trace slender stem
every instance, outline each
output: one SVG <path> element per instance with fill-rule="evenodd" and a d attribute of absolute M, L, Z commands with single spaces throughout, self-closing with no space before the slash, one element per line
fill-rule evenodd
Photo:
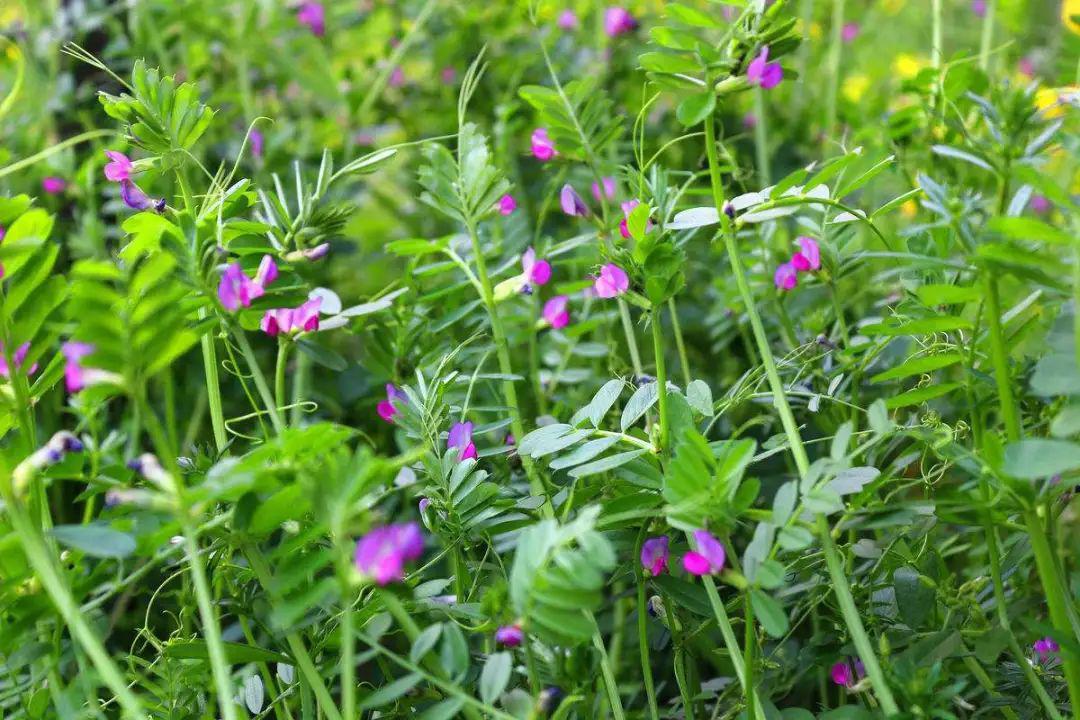
<path fill-rule="evenodd" d="M 981 70 L 987 71 L 989 67 L 990 57 L 990 51 L 993 40 L 994 26 L 997 0 L 988 0 L 985 14 L 983 20 L 979 57 L 979 66 Z"/>
<path fill-rule="evenodd" d="M 343 596 L 344 600 L 340 629 L 341 639 L 341 712 L 344 718 L 357 718 L 356 708 L 355 653 L 355 615 L 351 593 L 346 592 Z M 344 583 L 344 590 L 349 590 L 348 583 Z"/>
<path fill-rule="evenodd" d="M 723 208 L 724 201 L 722 180 L 717 159 L 714 117 L 710 116 L 705 120 L 706 145 L 715 204 L 720 216 L 727 254 L 736 283 L 747 312 L 753 333 L 766 373 L 776 406 L 801 478 L 809 471 L 809 459 L 777 369 L 773 354 L 744 271 L 733 231 Z M 849 584 L 826 518 L 820 515 L 815 519 L 834 592 L 840 605 L 843 617 L 882 707 L 887 714 L 898 713 L 898 707 L 886 682 L 879 663 L 854 603 Z"/>
<path fill-rule="evenodd" d="M 754 647 L 757 641 L 750 592 L 745 592 L 744 597 L 744 669 L 746 680 L 746 685 L 751 691 L 745 694 L 747 705 L 747 717 L 753 717 L 756 711 L 756 694 L 754 676 Z"/>
<path fill-rule="evenodd" d="M 592 638 L 594 647 L 599 654 L 602 674 L 608 697 L 615 720 L 625 720 L 625 716 L 615 677 L 598 627 L 596 627 Z"/>
<path fill-rule="evenodd" d="M 648 615 L 644 576 L 640 564 L 635 562 L 635 577 L 637 588 L 637 626 L 642 676 L 651 720 L 659 720 L 659 715 L 648 640 Z M 640 555 L 641 539 L 645 536 L 643 531 L 638 543 L 637 555 Z"/>
<path fill-rule="evenodd" d="M 669 448 L 668 428 L 669 424 L 667 382 L 667 375 L 664 355 L 662 330 L 660 326 L 661 313 L 659 308 L 654 308 L 651 313 L 651 320 L 656 370 L 656 379 L 658 391 L 659 421 L 659 433 L 658 444 L 662 453 L 666 453 Z"/>
<path fill-rule="evenodd" d="M 685 653 L 681 629 L 679 622 L 674 613 L 671 598 L 665 595 L 663 604 L 674 649 L 673 658 L 673 667 L 676 683 L 678 687 L 682 701 L 686 720 L 694 720 L 694 708 L 690 691 L 687 684 L 688 680 L 686 670 Z"/>
<path fill-rule="evenodd" d="M 845 0 L 833 0 L 831 26 L 831 35 L 828 62 L 829 74 L 826 101 L 826 117 L 824 138 L 825 142 L 832 138 L 835 130 L 840 69 L 842 56 L 844 14 L 845 16 Z"/>
<path fill-rule="evenodd" d="M 249 342 L 242 329 L 233 327 L 233 335 L 248 365 L 258 392 L 267 410 L 276 433 L 280 434 L 285 428 L 277 406 Z"/>
<path fill-rule="evenodd" d="M 680 365 L 683 377 L 684 384 L 684 388 L 689 385 L 692 380 L 690 370 L 686 348 L 674 298 L 670 298 L 667 303 L 672 326 L 674 332 L 676 345 L 680 361 Z"/>
<path fill-rule="evenodd" d="M 1016 442 L 1021 438 L 1022 429 L 1013 395 L 1008 365 L 1008 352 L 1006 348 L 1001 318 L 1000 295 L 997 280 L 992 270 L 987 269 L 983 274 L 984 296 L 986 303 L 990 336 L 991 356 L 1002 418 L 1009 442 Z"/>
<path fill-rule="evenodd" d="M 205 333 L 201 339 L 201 346 L 203 359 L 205 382 L 212 427 L 216 450 L 219 454 L 224 452 L 227 442 L 222 400 L 214 339 L 212 333 Z M 205 308 L 200 313 L 200 319 L 206 316 Z"/>
<path fill-rule="evenodd" d="M 638 348 L 632 320 L 630 315 L 628 306 L 626 302 L 620 298 L 618 301 L 618 307 L 621 320 L 630 355 L 632 367 L 637 378 L 641 377 L 643 373 L 643 369 Z"/>
<path fill-rule="evenodd" d="M 931 56 L 932 64 L 935 70 L 940 70 L 942 65 L 942 55 L 943 51 L 942 36 L 942 5 L 941 0 L 932 0 L 932 37 Z"/>
<path fill-rule="evenodd" d="M 279 344 L 275 372 L 275 401 L 276 407 L 281 408 L 285 407 L 286 403 L 286 370 L 289 352 L 289 343 L 283 339 L 279 339 Z"/>

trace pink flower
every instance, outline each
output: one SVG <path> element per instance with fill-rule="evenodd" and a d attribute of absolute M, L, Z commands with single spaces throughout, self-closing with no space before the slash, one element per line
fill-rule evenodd
<path fill-rule="evenodd" d="M 621 236 L 625 239 L 632 237 L 628 227 L 628 220 L 632 212 L 641 202 L 636 199 L 632 199 L 621 204 L 621 208 L 623 212 L 624 216 L 619 225 L 619 229 Z M 646 224 L 646 232 L 651 231 L 653 224 L 650 218 Z"/>
<path fill-rule="evenodd" d="M 777 267 L 774 275 L 774 282 L 777 289 L 782 290 L 791 290 L 795 288 L 797 284 L 797 269 L 793 262 L 788 262 L 782 264 Z"/>
<path fill-rule="evenodd" d="M 422 555 L 424 541 L 419 525 L 414 522 L 390 525 L 373 529 L 358 541 L 355 553 L 355 564 L 360 573 L 373 579 L 381 586 L 404 579 L 404 564 L 417 559 Z"/>
<path fill-rule="evenodd" d="M 166 202 L 164 198 L 152 199 L 130 179 L 125 179 L 120 182 L 120 190 L 121 198 L 126 205 L 131 208 L 136 210 L 143 211 L 152 209 L 159 214 L 165 211 Z"/>
<path fill-rule="evenodd" d="M 514 624 L 500 627 L 496 630 L 495 637 L 496 642 L 507 647 L 517 647 L 521 645 L 524 640 L 524 634 L 520 624 Z"/>
<path fill-rule="evenodd" d="M 1030 197 L 1029 206 L 1032 211 L 1038 214 L 1044 214 L 1050 211 L 1051 207 L 1051 202 L 1044 196 L 1039 194 L 1035 194 Z"/>
<path fill-rule="evenodd" d="M 386 391 L 386 400 L 380 401 L 377 406 L 377 412 L 380 417 L 388 423 L 392 423 L 394 418 L 399 411 L 394 401 L 398 401 L 402 403 L 407 402 L 407 396 L 392 384 L 388 383 L 385 387 Z"/>
<path fill-rule="evenodd" d="M 473 422 L 458 422 L 453 425 L 448 433 L 447 449 L 458 449 L 458 459 L 461 460 L 477 458 L 477 453 L 475 445 L 472 440 Z"/>
<path fill-rule="evenodd" d="M 610 7 L 606 9 L 604 16 L 604 30 L 607 35 L 613 38 L 623 34 L 631 32 L 637 27 L 637 23 L 631 14 L 625 9 L 621 7 Z"/>
<path fill-rule="evenodd" d="M 14 351 L 12 358 L 15 370 L 21 370 L 31 346 L 30 342 L 25 342 Z M 0 376 L 11 379 L 11 369 L 8 364 L 7 360 L 6 351 L 2 343 L 0 346 Z M 27 376 L 34 374 L 38 370 L 38 366 L 35 362 L 26 372 Z"/>
<path fill-rule="evenodd" d="M 1052 637 L 1046 637 L 1036 641 L 1033 645 L 1033 649 L 1039 663 L 1046 663 L 1052 656 L 1060 651 L 1060 647 Z"/>
<path fill-rule="evenodd" d="M 64 372 L 66 389 L 68 393 L 74 393 L 83 389 L 87 384 L 86 372 L 81 365 L 82 358 L 93 353 L 95 349 L 95 345 L 74 341 L 68 341 L 61 346 L 61 351 L 66 361 Z"/>
<path fill-rule="evenodd" d="M 610 177 L 603 177 L 601 181 L 603 196 L 601 194 L 601 185 L 595 182 L 592 183 L 591 188 L 592 194 L 597 203 L 601 203 L 604 196 L 608 199 L 613 199 L 616 191 L 615 182 L 614 178 Z"/>
<path fill-rule="evenodd" d="M 569 298 L 565 295 L 557 295 L 548 300 L 545 304 L 542 311 L 543 317 L 553 329 L 560 329 L 566 326 L 569 322 L 569 316 L 567 308 Z"/>
<path fill-rule="evenodd" d="M 315 36 L 322 37 L 325 33 L 325 11 L 322 3 L 311 0 L 307 0 L 298 7 L 296 18 L 301 24 L 306 25 Z"/>
<path fill-rule="evenodd" d="M 249 136 L 249 140 L 253 156 L 259 158 L 263 157 L 264 151 L 264 145 L 265 141 L 264 134 L 260 131 L 256 129 L 251 129 Z"/>
<path fill-rule="evenodd" d="M 820 250 L 816 241 L 810 237 L 804 236 L 799 236 L 796 241 L 801 249 L 792 256 L 791 263 L 798 272 L 815 271 L 820 268 Z"/>
<path fill-rule="evenodd" d="M 621 295 L 629 289 L 629 279 L 627 273 L 618 266 L 612 263 L 608 263 L 601 268 L 600 274 L 595 280 L 593 288 L 598 297 L 606 299 Z"/>
<path fill-rule="evenodd" d="M 501 197 L 497 204 L 500 214 L 507 216 L 511 215 L 517 208 L 517 203 L 513 196 L 509 194 L 506 194 Z"/>
<path fill-rule="evenodd" d="M 1018 68 L 1019 72 L 1029 78 L 1035 77 L 1035 65 L 1030 56 L 1025 56 L 1018 61 Z"/>
<path fill-rule="evenodd" d="M 972 11 L 977 17 L 981 18 L 985 17 L 987 10 L 987 4 L 986 0 L 972 0 L 971 7 Z"/>
<path fill-rule="evenodd" d="M 391 73 L 388 81 L 389 87 L 402 87 L 405 83 L 405 77 L 404 72 L 401 66 L 396 66 Z"/>
<path fill-rule="evenodd" d="M 456 80 L 456 69 L 452 66 L 445 66 L 440 72 L 440 78 L 442 83 L 446 85 L 453 85 Z"/>
<path fill-rule="evenodd" d="M 552 272 L 550 263 L 544 259 L 537 260 L 535 250 L 531 246 L 522 255 L 521 259 L 523 272 L 526 282 L 523 291 L 530 292 L 532 285 L 541 286 L 546 284 L 550 279 Z"/>
<path fill-rule="evenodd" d="M 52 176 L 42 179 L 42 188 L 47 194 L 54 195 L 58 194 L 64 191 L 67 186 L 67 182 L 63 178 Z"/>
<path fill-rule="evenodd" d="M 294 308 L 282 308 L 269 310 L 264 314 L 260 326 L 262 330 L 272 337 L 282 334 L 296 334 L 304 332 L 313 332 L 319 330 L 319 311 L 323 298 L 317 296 Z"/>
<path fill-rule="evenodd" d="M 567 215 L 574 216 L 588 216 L 589 210 L 581 197 L 570 184 L 565 184 L 560 193 L 560 203 L 563 210 Z"/>
<path fill-rule="evenodd" d="M 669 538 L 664 535 L 647 539 L 642 546 L 640 559 L 643 567 L 653 576 L 658 576 L 668 571 L 669 549 Z"/>
<path fill-rule="evenodd" d="M 783 69 L 779 62 L 768 62 L 769 48 L 765 45 L 760 53 L 748 66 L 746 75 L 748 82 L 752 85 L 757 85 L 765 89 L 771 89 L 780 83 L 783 78 Z"/>
<path fill-rule="evenodd" d="M 860 27 L 858 23 L 850 22 L 844 25 L 841 33 L 842 39 L 846 44 L 851 42 L 860 34 Z"/>
<path fill-rule="evenodd" d="M 535 158 L 543 162 L 550 160 L 557 154 L 553 142 L 545 128 L 536 128 L 531 135 L 531 151 Z"/>
<path fill-rule="evenodd" d="M 105 150 L 105 154 L 110 160 L 104 168 L 104 174 L 107 179 L 114 182 L 121 182 L 126 180 L 130 180 L 130 176 L 133 170 L 133 165 L 130 159 L 124 154 L 117 151 Z"/>
<path fill-rule="evenodd" d="M 557 19 L 557 26 L 561 29 L 567 31 L 575 30 L 578 26 L 578 19 L 575 13 L 571 9 L 566 9 L 561 12 Z"/>
<path fill-rule="evenodd" d="M 276 264 L 271 256 L 265 254 L 261 261 L 254 280 L 247 277 L 239 263 L 233 263 L 227 266 L 219 282 L 218 297 L 224 307 L 231 312 L 243 307 L 250 307 L 252 301 L 264 294 L 265 289 L 278 275 Z"/>
<path fill-rule="evenodd" d="M 850 665 L 844 661 L 839 661 L 831 666 L 830 671 L 830 676 L 834 684 L 847 688 L 853 687 L 855 683 L 855 677 Z"/>
<path fill-rule="evenodd" d="M 743 116 L 742 121 L 742 125 L 744 129 L 748 130 L 752 130 L 756 127 L 757 123 L 757 119 L 755 113 L 749 112 Z"/>
<path fill-rule="evenodd" d="M 697 550 L 687 552 L 683 557 L 683 566 L 688 573 L 699 576 L 710 574 L 716 574 L 722 571 L 726 558 L 725 550 L 721 542 L 705 530 L 696 530 L 693 534 Z"/>

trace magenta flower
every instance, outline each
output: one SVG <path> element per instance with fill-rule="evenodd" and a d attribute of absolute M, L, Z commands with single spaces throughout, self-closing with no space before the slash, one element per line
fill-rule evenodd
<path fill-rule="evenodd" d="M 1051 657 L 1060 651 L 1060 647 L 1052 637 L 1046 637 L 1036 641 L 1033 645 L 1033 647 L 1038 663 L 1046 663 Z"/>
<path fill-rule="evenodd" d="M 553 142 L 545 128 L 536 128 L 531 135 L 531 151 L 535 158 L 543 162 L 548 161 L 558 154 L 554 146 Z"/>
<path fill-rule="evenodd" d="M 63 178 L 52 176 L 42 179 L 42 188 L 47 194 L 54 195 L 58 194 L 64 191 L 67 186 L 67 182 Z"/>
<path fill-rule="evenodd" d="M 570 184 L 565 184 L 560 193 L 560 203 L 563 210 L 567 215 L 574 216 L 588 216 L 589 210 L 581 197 Z"/>
<path fill-rule="evenodd" d="M 301 24 L 306 25 L 315 36 L 322 37 L 325 33 L 325 10 L 322 3 L 311 0 L 307 0 L 298 7 L 296 18 Z"/>
<path fill-rule="evenodd" d="M 355 553 L 355 564 L 360 573 L 373 579 L 381 586 L 404 579 L 404 564 L 417 559 L 422 555 L 424 540 L 419 526 L 416 522 L 399 523 L 373 529 L 358 541 Z"/>
<path fill-rule="evenodd" d="M 972 0 L 971 7 L 972 11 L 977 17 L 981 18 L 985 17 L 987 10 L 987 4 L 986 0 Z"/>
<path fill-rule="evenodd" d="M 752 130 L 756 127 L 757 123 L 757 119 L 755 113 L 749 112 L 743 116 L 742 121 L 742 125 L 744 129 L 748 130 Z"/>
<path fill-rule="evenodd" d="M 426 497 L 421 497 L 418 503 L 418 511 L 422 514 L 430 507 L 431 503 L 430 499 Z"/>
<path fill-rule="evenodd" d="M 456 80 L 456 69 L 452 66 L 444 66 L 440 72 L 440 78 L 443 84 L 448 85 L 453 85 Z"/>
<path fill-rule="evenodd" d="M 765 45 L 757 57 L 749 64 L 746 75 L 748 82 L 752 85 L 757 85 L 764 89 L 771 89 L 780 83 L 783 78 L 783 69 L 779 62 L 768 62 L 769 48 Z"/>
<path fill-rule="evenodd" d="M 124 154 L 117 151 L 105 150 L 105 154 L 111 161 L 104 166 L 104 174 L 107 179 L 114 182 L 121 182 L 126 180 L 130 180 L 130 176 L 134 168 L 133 164 L 129 158 Z"/>
<path fill-rule="evenodd" d="M 499 200 L 497 204 L 498 210 L 502 215 L 507 216 L 511 215 L 517 209 L 517 203 L 513 196 L 509 194 L 504 194 Z"/>
<path fill-rule="evenodd" d="M 402 87 L 405 83 L 405 77 L 403 69 L 401 66 L 396 66 L 391 73 L 388 81 L 389 87 Z"/>
<path fill-rule="evenodd" d="M 386 391 L 386 400 L 380 401 L 377 406 L 377 412 L 380 417 L 387 422 L 392 423 L 394 418 L 399 411 L 394 401 L 407 402 L 407 396 L 392 384 L 388 383 L 385 387 Z"/>
<path fill-rule="evenodd" d="M 259 158 L 263 157 L 264 151 L 265 138 L 263 133 L 256 129 L 251 129 L 249 136 L 249 140 L 253 156 Z"/>
<path fill-rule="evenodd" d="M 604 31 L 608 36 L 613 38 L 623 34 L 631 32 L 637 28 L 637 23 L 631 14 L 625 8 L 619 7 L 610 7 L 606 9 L 604 16 Z"/>
<path fill-rule="evenodd" d="M 554 329 L 560 329 L 564 327 L 569 323 L 568 302 L 569 298 L 565 295 L 557 295 L 548 300 L 545 304 L 542 312 L 544 320 Z"/>
<path fill-rule="evenodd" d="M 602 203 L 604 196 L 608 199 L 613 199 L 616 191 L 615 180 L 611 177 L 603 177 L 601 180 L 602 185 L 595 182 L 592 183 L 591 188 L 592 194 L 597 203 Z"/>
<path fill-rule="evenodd" d="M 816 241 L 810 237 L 804 236 L 799 236 L 796 241 L 801 249 L 792 256 L 791 263 L 798 272 L 815 271 L 820 268 L 820 250 Z"/>
<path fill-rule="evenodd" d="M 537 260 L 535 251 L 531 246 L 522 255 L 521 259 L 525 284 L 523 291 L 530 292 L 532 285 L 541 286 L 546 284 L 551 278 L 552 270 L 549 262 L 544 259 Z"/>
<path fill-rule="evenodd" d="M 839 661 L 832 665 L 830 669 L 830 676 L 834 684 L 847 688 L 853 687 L 855 683 L 855 678 L 854 673 L 850 665 L 844 661 Z"/>
<path fill-rule="evenodd" d="M 12 358 L 15 370 L 21 370 L 31 346 L 30 342 L 26 342 L 19 346 L 14 352 Z M 9 379 L 11 378 L 11 369 L 8 364 L 7 360 L 6 351 L 2 343 L 0 343 L 0 376 Z M 38 366 L 35 362 L 26 372 L 28 376 L 33 374 L 38 370 Z"/>
<path fill-rule="evenodd" d="M 519 624 L 500 626 L 496 631 L 495 636 L 496 642 L 507 647 L 518 647 L 524 642 L 524 632 Z"/>
<path fill-rule="evenodd" d="M 64 372 L 66 389 L 68 393 L 74 393 L 83 389 L 87 384 L 87 373 L 81 365 L 81 359 L 95 351 L 95 345 L 76 341 L 68 341 L 61 346 L 61 351 L 65 359 L 65 367 Z"/>
<path fill-rule="evenodd" d="M 774 281 L 775 285 L 778 290 L 791 290 L 795 288 L 797 284 L 797 269 L 793 262 L 788 262 L 782 264 L 777 267 L 774 275 Z"/>
<path fill-rule="evenodd" d="M 567 31 L 575 30 L 578 26 L 578 19 L 575 13 L 571 9 L 566 9 L 561 12 L 557 19 L 557 26 L 561 29 Z"/>
<path fill-rule="evenodd" d="M 1044 196 L 1039 194 L 1035 194 L 1030 197 L 1029 206 L 1032 211 L 1038 214 L 1044 214 L 1050 211 L 1051 207 L 1051 202 Z"/>
<path fill-rule="evenodd" d="M 262 330 L 272 337 L 282 334 L 294 335 L 304 332 L 313 332 L 319 330 L 319 312 L 322 302 L 322 297 L 316 297 L 309 300 L 295 308 L 281 308 L 269 310 L 264 314 L 260 326 Z"/>
<path fill-rule="evenodd" d="M 163 212 L 166 206 L 166 202 L 164 198 L 152 199 L 131 180 L 125 179 L 120 182 L 120 190 L 121 198 L 126 205 L 131 208 L 136 210 L 143 211 L 152 209 L 159 214 Z"/>
<path fill-rule="evenodd" d="M 668 571 L 669 549 L 669 538 L 665 535 L 647 539 L 642 546 L 640 559 L 643 567 L 653 576 L 658 576 Z"/>
<path fill-rule="evenodd" d="M 1029 78 L 1035 77 L 1035 66 L 1034 62 L 1030 56 L 1025 56 L 1018 61 L 1018 68 L 1019 72 Z"/>
<path fill-rule="evenodd" d="M 224 307 L 231 312 L 236 310 L 240 307 L 250 307 L 252 301 L 264 294 L 265 288 L 276 278 L 278 273 L 276 264 L 270 255 L 264 255 L 261 261 L 254 280 L 247 277 L 239 263 L 233 263 L 227 266 L 219 282 L 218 297 Z"/>
<path fill-rule="evenodd" d="M 508 433 L 504 440 L 504 444 L 508 446 L 512 446 L 516 444 L 516 439 L 512 433 Z"/>
<path fill-rule="evenodd" d="M 458 422 L 453 425 L 448 433 L 447 449 L 458 449 L 458 460 L 473 459 L 477 458 L 477 453 L 475 445 L 472 440 L 473 422 Z"/>
<path fill-rule="evenodd" d="M 593 288 L 598 297 L 606 299 L 621 295 L 629 289 L 629 276 L 620 267 L 612 263 L 608 263 L 601 268 L 600 274 L 595 280 Z"/>
<path fill-rule="evenodd" d="M 689 551 L 683 557 L 683 567 L 689 573 L 698 576 L 716 574 L 722 570 L 725 564 L 726 554 L 722 543 L 706 530 L 696 530 L 693 534 L 698 551 Z"/>
<path fill-rule="evenodd" d="M 860 27 L 858 23 L 850 22 L 844 25 L 841 33 L 842 39 L 846 44 L 851 42 L 860 34 Z"/>

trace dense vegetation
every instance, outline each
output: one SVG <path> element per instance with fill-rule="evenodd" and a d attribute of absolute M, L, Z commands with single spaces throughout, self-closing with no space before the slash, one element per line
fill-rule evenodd
<path fill-rule="evenodd" d="M 1074 490 L 1080 466 L 1080 2 L 1072 0 L 645 0 L 616 5 L 596 0 L 139 0 L 0 0 L 0 716 L 6 718 L 561 719 L 1069 718 L 1080 701 L 1080 536 Z"/>

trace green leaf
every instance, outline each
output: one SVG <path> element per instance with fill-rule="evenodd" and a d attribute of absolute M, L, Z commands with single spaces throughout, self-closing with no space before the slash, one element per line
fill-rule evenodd
<path fill-rule="evenodd" d="M 893 582 L 896 600 L 901 619 L 913 630 L 919 629 L 930 616 L 934 608 L 935 593 L 934 589 L 923 582 L 918 571 L 910 567 L 902 566 L 895 570 L 893 576 Z"/>
<path fill-rule="evenodd" d="M 751 589 L 751 604 L 758 621 L 770 636 L 776 638 L 784 637 L 789 628 L 789 620 L 781 604 L 770 596 L 758 589 Z"/>
<path fill-rule="evenodd" d="M 362 699 L 358 706 L 361 711 L 384 706 L 398 699 L 407 693 L 421 681 L 422 677 L 419 673 L 411 673 L 380 687 Z"/>
<path fill-rule="evenodd" d="M 510 679 L 514 657 L 509 652 L 500 652 L 490 655 L 485 663 L 480 675 L 479 684 L 480 697 L 486 704 L 492 704 L 504 691 Z"/>
<path fill-rule="evenodd" d="M 940 284 L 927 284 L 919 287 L 915 292 L 923 304 L 931 307 L 940 305 L 963 304 L 977 300 L 981 296 L 978 288 L 967 286 Z"/>
<path fill-rule="evenodd" d="M 437 643 L 441 635 L 443 627 L 441 623 L 435 623 L 425 628 L 416 638 L 413 642 L 409 657 L 414 664 L 418 664 L 431 650 Z"/>
<path fill-rule="evenodd" d="M 961 383 L 943 383 L 945 384 L 931 385 L 917 388 L 889 398 L 885 403 L 886 409 L 895 409 L 919 404 L 945 395 L 960 387 Z"/>
<path fill-rule="evenodd" d="M 1049 477 L 1080 468 L 1080 445 L 1066 440 L 1048 439 L 1028 439 L 1007 445 L 1004 452 L 1003 471 L 1014 478 L 1033 480 Z"/>
<path fill-rule="evenodd" d="M 861 331 L 868 335 L 894 336 L 909 335 L 922 335 L 941 332 L 947 332 L 971 329 L 971 323 L 962 317 L 944 316 L 930 317 L 894 324 L 877 323 L 864 326 Z"/>
<path fill-rule="evenodd" d="M 609 471 L 627 463 L 648 451 L 641 449 L 637 449 L 615 454 L 577 467 L 570 471 L 570 476 L 576 478 L 584 477 Z"/>
<path fill-rule="evenodd" d="M 701 123 L 715 110 L 716 96 L 711 88 L 704 92 L 686 97 L 678 105 L 676 111 L 676 118 L 686 127 L 693 127 Z"/>
<path fill-rule="evenodd" d="M 913 375 L 928 373 L 961 362 L 965 359 L 963 354 L 959 352 L 948 352 L 940 354 L 911 359 L 889 370 L 876 374 L 870 378 L 870 383 L 879 383 L 904 378 Z"/>
<path fill-rule="evenodd" d="M 1076 243 L 1077 239 L 1068 232 L 1054 227 L 1037 219 L 1029 217 L 996 217 L 987 224 L 987 229 L 1017 240 L 1037 240 L 1060 245 L 1070 246 Z"/>
<path fill-rule="evenodd" d="M 80 551 L 89 556 L 104 558 L 122 558 L 131 555 L 136 549 L 135 539 L 130 535 L 99 524 L 91 525 L 57 525 L 50 532 L 60 543 Z"/>
<path fill-rule="evenodd" d="M 274 652 L 255 646 L 231 642 L 223 642 L 226 659 L 229 663 L 238 665 L 257 662 L 290 664 L 294 661 L 289 656 Z M 177 659 L 209 659 L 209 648 L 204 640 L 183 641 L 171 642 L 165 645 L 163 653 L 166 657 Z"/>
<path fill-rule="evenodd" d="M 649 410 L 658 400 L 658 384 L 654 381 L 639 387 L 630 398 L 624 408 L 620 423 L 621 430 L 624 432 Z"/>
<path fill-rule="evenodd" d="M 713 399 L 711 389 L 708 384 L 701 380 L 692 380 L 686 389 L 686 398 L 691 407 L 700 414 L 706 417 L 710 417 L 714 416 Z"/>

